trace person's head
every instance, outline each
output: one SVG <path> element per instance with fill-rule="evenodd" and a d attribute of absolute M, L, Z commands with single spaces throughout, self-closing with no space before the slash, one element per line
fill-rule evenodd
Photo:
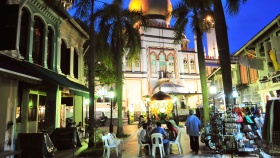
<path fill-rule="evenodd" d="M 159 122 L 156 123 L 157 127 L 161 127 L 161 122 L 157 121 Z"/>
<path fill-rule="evenodd" d="M 193 115 L 194 114 L 194 110 L 190 110 L 190 115 Z"/>
<path fill-rule="evenodd" d="M 168 129 L 172 129 L 173 126 L 171 122 L 167 122 L 167 127 Z"/>
<path fill-rule="evenodd" d="M 143 124 L 143 129 L 147 129 L 148 124 L 146 123 Z"/>

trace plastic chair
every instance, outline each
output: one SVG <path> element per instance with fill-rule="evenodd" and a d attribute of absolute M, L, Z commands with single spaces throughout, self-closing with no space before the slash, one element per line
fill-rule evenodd
<path fill-rule="evenodd" d="M 164 146 L 163 144 L 163 140 L 162 136 L 163 137 L 161 133 L 154 133 L 151 135 L 152 147 L 152 156 L 155 157 L 156 149 L 156 147 L 159 147 L 161 157 L 164 156 L 165 156 Z"/>
<path fill-rule="evenodd" d="M 105 155 L 105 151 L 107 148 L 107 157 L 109 158 L 110 156 L 110 148 L 115 148 L 117 156 L 118 156 L 118 149 L 119 151 L 118 146 L 120 144 L 115 143 L 117 142 L 113 140 L 110 135 L 104 135 L 106 136 L 102 136 L 103 146 L 104 144 L 103 154 L 103 158 Z"/>
<path fill-rule="evenodd" d="M 175 140 L 176 141 L 169 141 L 170 146 L 172 144 L 176 144 L 178 148 L 179 152 L 179 154 L 183 154 L 182 153 L 181 149 L 182 151 L 181 147 L 180 138 L 181 140 L 181 132 L 179 129 L 178 134 Z"/>
<path fill-rule="evenodd" d="M 118 143 L 116 144 L 120 144 L 118 145 L 122 144 L 123 149 L 124 147 L 124 141 L 122 139 L 118 139 L 114 133 L 108 133 L 108 136 L 109 134 L 112 138 L 114 140 Z"/>
<path fill-rule="evenodd" d="M 137 133 L 138 143 L 138 157 L 140 155 L 140 151 L 142 146 L 148 146 L 149 151 L 149 155 L 151 155 L 150 144 L 146 143 L 142 143 L 140 135 L 140 132 Z"/>

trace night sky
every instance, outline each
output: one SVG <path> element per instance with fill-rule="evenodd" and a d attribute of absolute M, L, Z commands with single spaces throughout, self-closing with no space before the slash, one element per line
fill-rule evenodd
<path fill-rule="evenodd" d="M 231 54 L 237 51 L 251 39 L 266 26 L 275 18 L 280 14 L 280 0 L 248 0 L 240 9 L 239 14 L 233 17 L 229 16 L 226 12 L 226 18 L 228 29 L 228 36 Z M 193 34 L 190 29 L 187 28 L 185 33 L 187 37 L 190 41 L 189 48 L 194 48 L 193 38 Z M 130 0 L 124 0 L 124 7 L 128 7 Z M 177 4 L 180 0 L 171 0 L 173 6 Z M 110 3 L 112 0 L 101 0 L 101 1 Z M 101 5 L 103 3 L 97 3 L 97 5 Z"/>

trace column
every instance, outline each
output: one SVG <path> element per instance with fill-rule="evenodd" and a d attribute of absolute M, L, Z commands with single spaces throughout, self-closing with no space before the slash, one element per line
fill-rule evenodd
<path fill-rule="evenodd" d="M 43 55 L 43 66 L 46 68 L 48 68 L 47 61 L 47 56 L 48 42 L 48 31 L 49 33 L 48 28 L 47 25 L 44 29 L 44 36 L 43 47 L 42 45 L 43 49 L 42 48 L 43 52 L 42 51 Z"/>
<path fill-rule="evenodd" d="M 27 133 L 28 131 L 28 110 L 29 94 L 30 88 L 26 87 L 28 86 L 23 86 L 22 95 L 21 110 L 21 127 L 20 132 L 23 133 Z"/>

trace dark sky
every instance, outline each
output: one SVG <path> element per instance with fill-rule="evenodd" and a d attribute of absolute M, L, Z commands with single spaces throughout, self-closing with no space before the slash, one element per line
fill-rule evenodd
<path fill-rule="evenodd" d="M 244 45 L 260 31 L 273 20 L 276 16 L 280 14 L 280 0 L 247 0 L 247 1 L 240 9 L 240 11 L 238 15 L 234 16 L 235 17 L 229 16 L 226 12 L 226 18 L 228 29 L 228 37 L 230 48 L 230 52 L 232 53 L 237 51 Z M 194 47 L 193 40 L 193 34 L 189 28 L 187 31 L 186 29 L 186 35 L 187 37 L 190 41 L 189 47 Z M 179 0 L 171 0 L 173 6 L 179 2 Z M 125 0 L 126 8 L 131 0 Z"/>
<path fill-rule="evenodd" d="M 280 0 L 249 0 L 242 6 L 241 6 L 239 14 L 233 17 L 229 16 L 226 12 L 226 18 L 228 29 L 228 37 L 230 48 L 230 52 L 233 53 L 237 51 L 251 39 L 275 18 L 280 14 Z M 193 34 L 190 29 L 187 29 L 185 34 L 190 41 L 189 48 L 194 48 L 193 38 Z M 130 0 L 124 0 L 124 7 L 128 7 Z M 177 4 L 181 0 L 171 0 L 173 6 Z M 110 3 L 113 0 L 99 0 L 101 1 Z"/>

